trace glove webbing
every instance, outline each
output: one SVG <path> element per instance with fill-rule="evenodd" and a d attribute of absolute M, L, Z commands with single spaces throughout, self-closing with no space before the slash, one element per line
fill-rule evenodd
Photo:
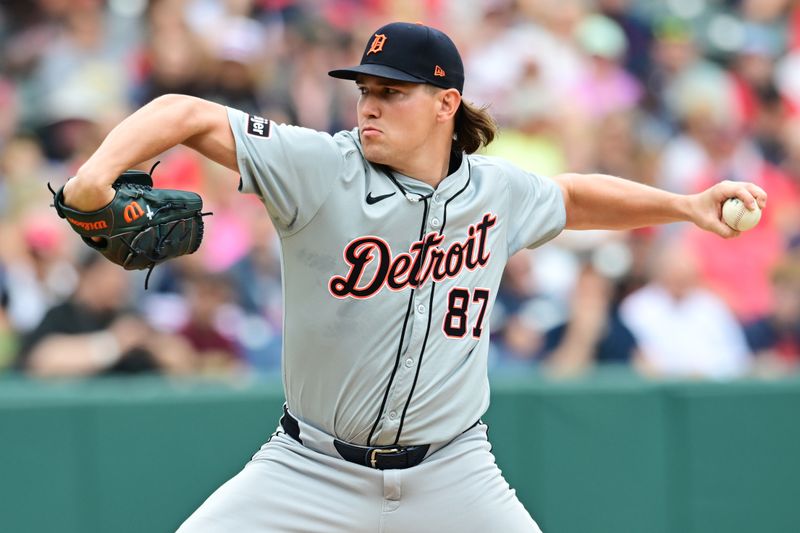
<path fill-rule="evenodd" d="M 127 246 L 130 252 L 134 257 L 144 253 L 145 258 L 151 262 L 145 279 L 144 288 L 148 290 L 149 279 L 156 265 L 162 258 L 159 253 L 160 249 L 167 243 L 168 239 L 177 226 L 179 221 L 176 221 L 164 236 L 157 235 L 155 249 L 156 256 L 147 255 L 144 251 L 134 247 L 135 242 L 130 242 L 123 237 L 119 236 L 120 241 Z M 164 209 L 171 208 L 183 208 L 183 206 L 176 204 L 168 204 L 157 209 L 154 214 Z M 212 212 L 198 213 L 201 217 L 214 214 Z M 159 225 L 156 228 L 160 234 L 161 230 Z M 192 253 L 196 250 L 191 250 L 187 253 Z M 200 236 L 202 239 L 202 231 Z M 151 226 L 149 223 L 147 227 Z"/>

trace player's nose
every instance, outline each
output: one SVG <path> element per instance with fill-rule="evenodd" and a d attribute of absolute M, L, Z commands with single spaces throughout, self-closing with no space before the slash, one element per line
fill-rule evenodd
<path fill-rule="evenodd" d="M 358 108 L 358 112 L 362 117 L 371 118 L 376 118 L 380 116 L 380 105 L 376 98 L 369 95 L 364 95 L 359 99 Z"/>

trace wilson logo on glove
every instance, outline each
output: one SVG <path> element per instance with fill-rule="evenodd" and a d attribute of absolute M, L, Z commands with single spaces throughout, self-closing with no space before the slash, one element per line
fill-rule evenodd
<path fill-rule="evenodd" d="M 112 186 L 115 191 L 115 197 L 108 205 L 97 211 L 89 213 L 76 210 L 64 204 L 63 186 L 56 192 L 47 184 L 54 199 L 53 206 L 60 217 L 68 220 L 73 228 L 87 245 L 98 251 L 111 261 L 129 270 L 142 269 L 150 270 L 144 282 L 146 288 L 153 269 L 156 265 L 171 258 L 195 252 L 201 244 L 204 230 L 203 217 L 212 213 L 202 213 L 202 198 L 194 192 L 177 190 L 154 189 L 151 175 L 158 162 L 149 173 L 130 169 L 118 177 Z"/>
<path fill-rule="evenodd" d="M 104 220 L 100 220 L 92 222 L 86 221 L 79 221 L 68 217 L 67 219 L 70 223 L 83 229 L 89 231 L 104 229 L 108 228 L 107 222 Z"/>
<path fill-rule="evenodd" d="M 125 207 L 123 214 L 124 218 L 126 222 L 131 223 L 139 218 L 144 215 L 144 212 L 140 205 L 135 201 L 133 201 Z"/>

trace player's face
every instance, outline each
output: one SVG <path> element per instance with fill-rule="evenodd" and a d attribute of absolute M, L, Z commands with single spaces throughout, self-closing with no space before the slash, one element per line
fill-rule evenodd
<path fill-rule="evenodd" d="M 366 159 L 374 163 L 384 164 L 401 171 L 409 160 L 415 158 L 415 153 L 429 144 L 436 124 L 437 102 L 436 93 L 422 84 L 402 82 L 371 76 L 362 76 L 356 81 L 360 95 L 357 107 L 360 137 Z"/>

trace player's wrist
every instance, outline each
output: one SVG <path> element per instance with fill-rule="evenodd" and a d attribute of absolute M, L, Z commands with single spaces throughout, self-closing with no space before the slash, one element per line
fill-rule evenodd
<path fill-rule="evenodd" d="M 105 190 L 110 188 L 120 174 L 125 171 L 127 167 L 123 166 L 110 164 L 106 162 L 99 161 L 96 155 L 86 161 L 77 171 L 74 178 L 86 188 L 100 189 Z"/>
<path fill-rule="evenodd" d="M 702 200 L 698 194 L 685 195 L 675 194 L 671 194 L 671 205 L 676 221 L 697 223 L 698 215 L 702 210 L 698 205 Z"/>
<path fill-rule="evenodd" d="M 64 204 L 69 207 L 82 211 L 89 212 L 97 210 L 107 205 L 113 200 L 115 193 L 110 183 L 88 177 L 81 177 L 76 175 L 65 184 L 63 195 Z"/>

